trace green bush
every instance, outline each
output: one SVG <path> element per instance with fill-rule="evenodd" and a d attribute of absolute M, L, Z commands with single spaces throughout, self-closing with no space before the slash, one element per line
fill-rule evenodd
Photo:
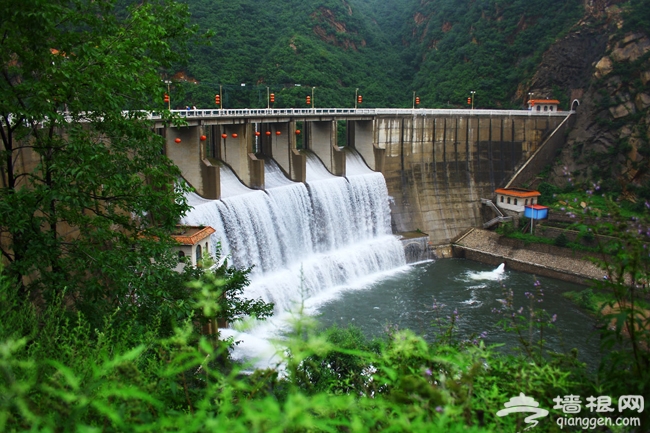
<path fill-rule="evenodd" d="M 560 233 L 554 240 L 554 245 L 560 247 L 566 247 L 568 243 L 568 240 L 564 233 Z"/>

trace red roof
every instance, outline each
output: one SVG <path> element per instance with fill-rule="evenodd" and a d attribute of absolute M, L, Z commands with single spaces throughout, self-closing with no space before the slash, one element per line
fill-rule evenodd
<path fill-rule="evenodd" d="M 192 226 L 184 226 L 182 229 L 182 233 L 174 234 L 172 236 L 176 241 L 184 245 L 194 245 L 203 239 L 209 236 L 216 230 L 209 226 L 204 227 Z"/>
<path fill-rule="evenodd" d="M 533 105 L 538 104 L 553 104 L 557 105 L 561 102 L 559 100 L 549 99 L 537 99 L 533 100 L 528 100 L 529 104 Z"/>
<path fill-rule="evenodd" d="M 537 210 L 549 209 L 547 208 L 549 207 L 541 205 L 537 204 L 533 204 L 535 205 L 527 205 L 524 207 L 531 208 Z"/>
<path fill-rule="evenodd" d="M 507 196 L 511 196 L 524 198 L 531 197 L 536 197 L 541 195 L 541 193 L 537 191 L 520 188 L 499 188 L 495 190 L 495 194 L 502 194 Z"/>

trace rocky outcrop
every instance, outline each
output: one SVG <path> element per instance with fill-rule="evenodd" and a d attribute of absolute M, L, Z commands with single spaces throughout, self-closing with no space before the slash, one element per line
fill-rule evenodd
<path fill-rule="evenodd" d="M 594 65 L 602 56 L 605 52 L 607 44 L 607 35 L 604 29 L 585 26 L 569 34 L 555 44 L 544 54 L 542 62 L 532 80 L 528 91 L 534 93 L 535 98 L 553 97 L 554 88 L 575 90 L 587 88 L 592 77 Z M 611 60 L 609 64 L 606 59 L 599 67 L 603 70 L 611 69 Z M 519 96 L 524 99 L 527 93 Z"/>
<path fill-rule="evenodd" d="M 643 32 L 631 32 L 620 35 L 616 33 L 610 36 L 605 49 L 593 65 L 590 82 L 578 109 L 576 126 L 569 136 L 558 166 L 554 168 L 551 180 L 557 184 L 603 181 L 623 191 L 621 196 L 634 202 L 636 198 L 635 192 L 650 181 L 650 145 L 648 141 L 650 130 L 650 92 L 646 87 L 650 80 L 650 36 Z"/>
<path fill-rule="evenodd" d="M 349 31 L 345 23 L 338 20 L 334 12 L 324 7 L 321 7 L 310 16 L 316 23 L 313 28 L 314 33 L 319 36 L 322 40 L 345 49 L 351 49 L 355 50 L 366 45 L 365 40 L 356 41 L 356 32 Z M 346 4 L 349 15 L 352 15 L 352 9 Z"/>

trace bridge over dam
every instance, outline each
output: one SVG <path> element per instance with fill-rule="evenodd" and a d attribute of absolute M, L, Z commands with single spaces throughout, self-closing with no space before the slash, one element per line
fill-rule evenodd
<path fill-rule="evenodd" d="M 424 231 L 436 245 L 446 243 L 467 228 L 482 225 L 481 198 L 491 198 L 496 188 L 506 186 L 520 186 L 554 158 L 556 148 L 564 142 L 566 129 L 570 127 L 574 112 L 537 112 L 522 110 L 367 109 L 323 108 L 319 109 L 219 109 L 174 111 L 185 120 L 185 126 L 171 126 L 155 114 L 151 116 L 159 133 L 165 137 L 165 152 L 180 168 L 184 177 L 203 198 L 216 199 L 228 195 L 230 186 L 223 183 L 221 172 L 226 165 L 247 188 L 265 189 L 267 161 L 273 160 L 290 181 L 304 182 L 308 179 L 307 159 L 315 156 L 333 176 L 346 176 L 351 157 L 361 157 L 369 168 L 384 174 L 391 202 L 393 232 Z"/>

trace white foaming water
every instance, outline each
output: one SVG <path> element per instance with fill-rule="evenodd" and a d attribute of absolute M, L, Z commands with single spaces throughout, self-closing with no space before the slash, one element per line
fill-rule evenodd
<path fill-rule="evenodd" d="M 259 339 L 266 341 L 285 326 L 286 313 L 302 301 L 313 309 L 343 290 L 362 287 L 379 276 L 403 270 L 406 265 L 402 244 L 390 233 L 390 211 L 386 185 L 382 174 L 373 172 L 364 165 L 360 157 L 352 162 L 349 179 L 332 176 L 314 156 L 307 158 L 307 185 L 288 180 L 273 161 L 266 161 L 265 168 L 267 192 L 252 190 L 242 185 L 231 171 L 225 167 L 221 168 L 222 187 L 232 187 L 236 194 L 228 194 L 222 190 L 222 200 L 206 201 L 197 196 L 188 198 L 194 207 L 182 223 L 193 225 L 209 225 L 217 230 L 211 239 L 214 247 L 220 241 L 223 254 L 230 255 L 232 264 L 240 268 L 254 266 L 249 287 L 245 291 L 245 297 L 260 298 L 275 304 L 275 317 L 267 324 L 258 326 L 247 335 L 236 334 L 246 342 L 238 347 L 239 356 L 249 358 L 257 347 L 261 351 L 258 355 L 266 357 Z"/>
<path fill-rule="evenodd" d="M 505 263 L 501 263 L 495 270 L 491 271 L 468 272 L 468 277 L 473 280 L 486 280 L 497 281 L 502 280 L 505 276 Z"/>

